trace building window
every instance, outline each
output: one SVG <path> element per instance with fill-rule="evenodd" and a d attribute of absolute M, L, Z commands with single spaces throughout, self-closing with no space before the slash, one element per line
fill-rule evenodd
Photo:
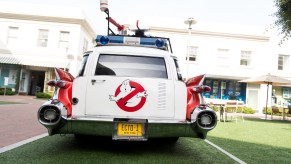
<path fill-rule="evenodd" d="M 19 28 L 17 27 L 9 27 L 8 31 L 7 42 L 8 45 L 17 45 L 18 35 Z"/>
<path fill-rule="evenodd" d="M 86 52 L 87 50 L 88 45 L 88 41 L 85 39 L 84 38 L 83 48 L 83 52 Z"/>
<path fill-rule="evenodd" d="M 190 61 L 197 61 L 198 49 L 198 47 L 192 46 L 188 46 L 189 60 Z M 187 60 L 187 55 L 186 57 L 186 62 Z"/>
<path fill-rule="evenodd" d="M 229 64 L 229 49 L 223 49 L 219 48 L 218 50 L 217 48 L 218 55 L 217 53 L 217 58 L 216 65 L 221 66 L 228 66 Z"/>
<path fill-rule="evenodd" d="M 47 47 L 48 39 L 48 35 L 49 31 L 44 29 L 39 29 L 38 37 L 37 46 L 40 47 Z"/>
<path fill-rule="evenodd" d="M 242 66 L 250 66 L 251 64 L 251 53 L 253 52 L 249 51 L 241 51 L 241 55 L 240 64 Z"/>
<path fill-rule="evenodd" d="M 288 69 L 289 63 L 289 55 L 279 55 L 278 58 L 278 70 L 284 70 Z"/>
<path fill-rule="evenodd" d="M 59 46 L 57 47 L 67 49 L 69 48 L 69 38 L 70 32 L 66 31 L 60 31 L 59 42 Z"/>

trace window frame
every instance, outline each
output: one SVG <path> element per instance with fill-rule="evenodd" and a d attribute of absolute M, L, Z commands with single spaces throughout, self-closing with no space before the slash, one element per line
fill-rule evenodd
<path fill-rule="evenodd" d="M 250 67 L 252 63 L 251 60 L 252 62 L 252 51 L 245 50 L 241 50 L 240 61 L 240 66 L 246 67 Z"/>
<path fill-rule="evenodd" d="M 86 65 L 87 67 L 89 57 L 92 52 L 91 50 L 90 52 L 86 52 L 83 56 L 83 58 L 80 66 L 79 69 L 77 76 L 77 77 L 81 77 L 84 76 L 86 69 Z"/>
<path fill-rule="evenodd" d="M 103 54 L 99 54 L 97 59 L 93 73 L 94 76 L 108 76 L 125 77 L 144 78 L 156 78 L 165 79 L 169 79 L 167 62 L 166 61 L 165 57 L 149 56 L 135 55 L 119 54 L 101 53 Z M 101 55 L 102 56 L 107 56 L 105 55 L 113 57 L 116 59 L 118 58 L 116 57 L 126 57 L 131 58 L 131 56 L 133 61 L 135 60 L 132 58 L 139 58 L 143 59 L 148 58 L 154 58 L 161 59 L 163 63 L 163 64 L 156 65 L 159 67 L 163 66 L 164 67 L 163 70 L 160 71 L 165 73 L 160 77 L 150 76 L 150 75 L 145 73 L 145 71 L 143 71 L 144 75 L 142 76 L 140 76 L 141 74 L 137 74 L 140 75 L 136 77 L 137 73 L 133 73 L 133 71 L 129 71 L 130 73 L 126 74 L 128 73 L 117 74 L 115 73 L 113 68 L 110 68 L 106 70 L 112 73 L 111 71 L 112 71 L 116 74 L 98 74 L 97 72 L 98 66 L 105 67 L 109 68 L 104 65 L 104 62 L 99 63 Z M 139 64 L 144 65 L 148 63 L 143 63 L 136 62 L 138 63 L 133 63 L 138 65 Z M 128 68 L 124 68 L 124 69 L 126 73 L 126 69 L 131 69 L 129 66 Z M 116 70 L 120 70 L 120 68 L 115 68 Z M 153 71 L 152 69 L 148 69 L 148 70 L 149 71 Z M 136 71 L 141 71 L 138 69 L 136 69 Z M 129 76 L 130 74 L 132 75 L 134 74 L 134 76 Z M 137 60 L 140 61 L 146 61 L 144 60 Z M 136 67 L 135 67 L 133 68 L 138 68 Z M 145 69 L 143 70 L 147 70 L 147 69 Z"/>
<path fill-rule="evenodd" d="M 14 42 L 17 42 L 19 35 L 18 37 L 19 33 L 19 27 L 13 26 L 9 26 L 8 29 L 6 41 L 7 45 L 16 45 L 18 44 Z M 10 41 L 13 40 L 13 42 Z"/>
<path fill-rule="evenodd" d="M 67 49 L 69 48 L 70 35 L 70 31 L 60 31 L 59 35 L 58 48 L 62 48 Z M 65 40 L 63 34 L 67 34 L 67 36 L 65 37 L 67 37 Z"/>
<path fill-rule="evenodd" d="M 48 45 L 49 30 L 47 29 L 39 29 L 38 31 L 37 46 L 40 47 L 47 47 Z M 43 35 L 43 33 L 41 32 L 47 32 L 46 35 L 47 36 Z M 42 44 L 45 43 L 44 45 Z M 43 37 L 44 36 L 46 37 Z"/>
<path fill-rule="evenodd" d="M 279 54 L 278 55 L 278 70 L 286 70 L 289 68 L 290 56 L 289 55 Z M 282 59 L 281 58 L 282 65 L 280 65 L 280 56 Z M 280 68 L 281 66 L 281 69 Z"/>
<path fill-rule="evenodd" d="M 217 60 L 216 65 L 219 66 L 229 66 L 230 57 L 230 53 L 228 52 L 231 50 L 224 48 L 218 48 L 217 50 L 217 54 L 216 58 Z"/>
<path fill-rule="evenodd" d="M 198 46 L 187 46 L 187 48 L 186 61 L 188 61 L 187 58 L 189 53 L 189 62 L 197 62 L 198 52 Z M 195 60 L 192 60 L 193 59 Z"/>

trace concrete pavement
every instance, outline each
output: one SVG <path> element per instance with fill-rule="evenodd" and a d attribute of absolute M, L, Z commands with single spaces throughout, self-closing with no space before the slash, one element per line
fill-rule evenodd
<path fill-rule="evenodd" d="M 11 96 L 0 96 L 0 101 L 4 101 L 13 102 L 24 103 L 22 104 L 14 104 L 0 105 L 0 148 L 13 144 L 20 141 L 25 140 L 30 138 L 47 132 L 46 128 L 45 128 L 38 122 L 37 117 L 37 113 L 38 109 L 46 100 L 35 99 L 35 96 L 17 96 L 19 95 Z"/>

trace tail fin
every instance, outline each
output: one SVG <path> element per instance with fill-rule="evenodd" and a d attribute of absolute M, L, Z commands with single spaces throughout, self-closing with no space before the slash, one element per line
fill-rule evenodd
<path fill-rule="evenodd" d="M 62 80 L 71 82 L 75 79 L 74 78 L 70 73 L 58 68 L 55 68 L 56 78 L 58 80 Z"/>
<path fill-rule="evenodd" d="M 204 74 L 202 75 L 201 75 L 194 77 L 191 78 L 186 81 L 186 86 L 188 87 L 192 87 L 200 85 L 202 85 L 206 75 Z"/>

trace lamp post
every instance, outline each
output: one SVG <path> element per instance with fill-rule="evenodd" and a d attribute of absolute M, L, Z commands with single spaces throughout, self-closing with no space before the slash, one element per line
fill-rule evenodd
<path fill-rule="evenodd" d="M 188 25 L 188 37 L 189 37 L 187 49 L 187 62 L 186 75 L 186 79 L 187 81 L 189 74 L 188 76 L 189 68 L 189 57 L 190 51 L 191 35 L 192 25 L 196 24 L 197 22 L 197 21 L 193 19 L 195 18 L 190 17 L 188 19 L 183 22 L 187 25 Z"/>

